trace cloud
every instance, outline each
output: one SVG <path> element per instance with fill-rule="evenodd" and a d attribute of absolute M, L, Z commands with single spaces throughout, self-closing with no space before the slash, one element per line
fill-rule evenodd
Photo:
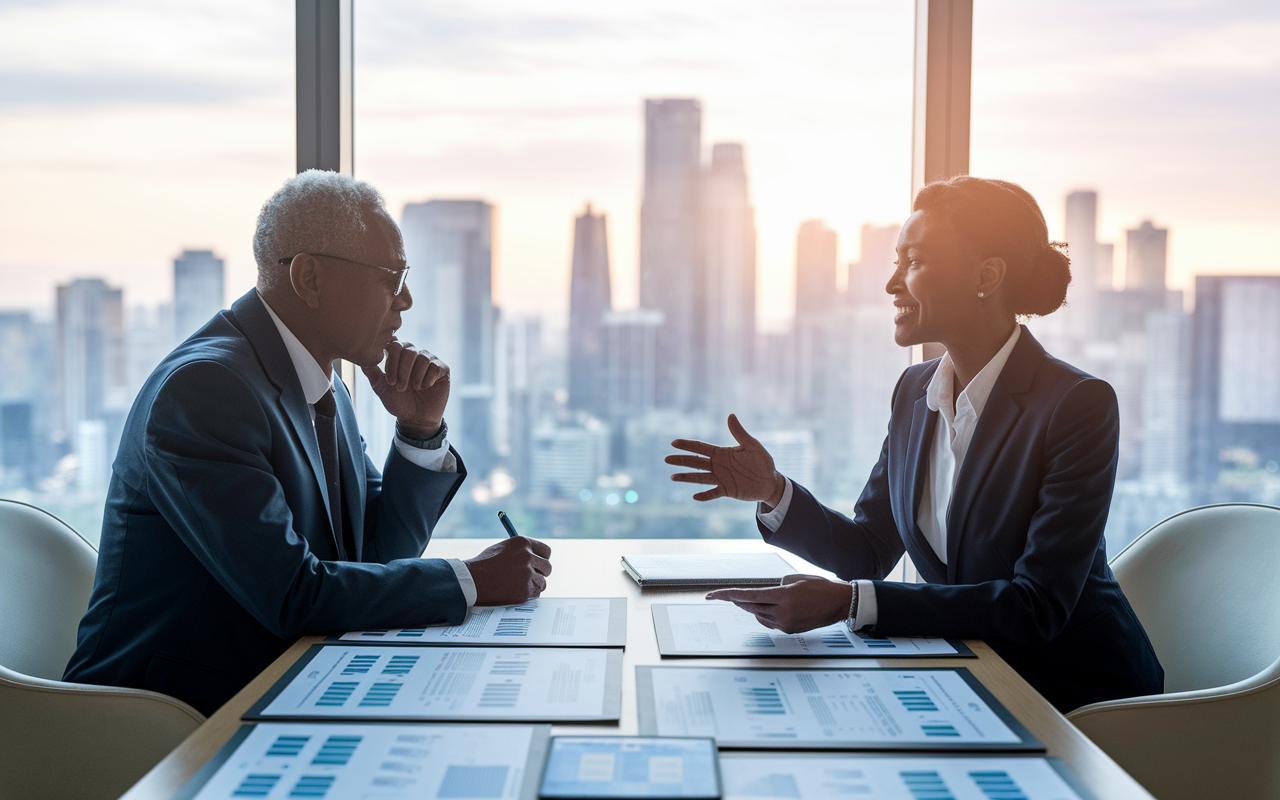
<path fill-rule="evenodd" d="M 111 74 L 94 74 L 87 72 L 66 73 L 2 70 L 0 76 L 0 107 L 10 108 L 35 107 L 94 107 L 133 104 L 178 105 L 201 105 L 225 103 L 262 94 L 262 89 L 246 84 L 207 78 L 177 77 L 157 73 Z"/>

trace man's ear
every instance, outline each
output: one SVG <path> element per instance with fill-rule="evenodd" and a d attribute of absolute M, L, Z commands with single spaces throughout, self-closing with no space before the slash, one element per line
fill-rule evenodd
<path fill-rule="evenodd" d="M 319 261 L 309 254 L 301 253 L 294 257 L 289 267 L 289 272 L 291 284 L 296 295 L 313 310 L 320 306 L 320 294 L 321 272 L 323 268 Z"/>
<path fill-rule="evenodd" d="M 1007 274 L 1007 265 L 1004 259 L 998 257 L 986 258 L 979 266 L 978 271 L 979 284 L 974 291 L 981 293 L 983 297 L 990 298 L 1000 289 Z"/>

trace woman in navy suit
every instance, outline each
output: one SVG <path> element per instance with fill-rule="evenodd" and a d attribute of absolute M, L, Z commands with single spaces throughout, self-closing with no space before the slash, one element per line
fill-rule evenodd
<path fill-rule="evenodd" d="M 837 574 L 844 582 L 795 575 L 779 588 L 717 591 L 707 597 L 735 602 L 770 627 L 793 633 L 844 621 L 852 628 L 885 636 L 926 635 L 983 639 L 1044 696 L 1064 712 L 1088 703 L 1163 692 L 1163 672 L 1148 639 L 1106 563 L 1103 533 L 1115 479 L 1119 422 L 1116 398 L 1111 386 L 1047 354 L 1017 318 L 1051 313 L 1063 304 L 1071 274 L 1063 245 L 1049 242 L 1042 212 L 1028 192 L 1011 183 L 963 176 L 922 188 L 897 243 L 897 268 L 886 287 L 896 305 L 895 340 L 901 347 L 935 341 L 946 349 L 942 358 L 907 368 L 894 391 L 888 437 L 851 519 L 819 503 L 805 488 L 776 473 L 771 455 L 730 416 L 736 448 L 678 439 L 673 445 L 689 454 L 669 455 L 666 462 L 696 471 L 673 475 L 673 480 L 708 485 L 695 499 L 726 497 L 758 502 L 758 522 L 763 538 Z M 882 580 L 906 551 L 927 583 L 907 584 Z"/>

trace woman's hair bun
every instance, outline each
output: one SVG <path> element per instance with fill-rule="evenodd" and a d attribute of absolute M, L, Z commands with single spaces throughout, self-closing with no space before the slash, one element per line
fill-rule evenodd
<path fill-rule="evenodd" d="M 1014 313 L 1021 316 L 1045 316 L 1063 306 L 1071 278 L 1069 257 L 1065 243 L 1049 241 L 1044 217 L 1036 201 L 1026 190 L 1014 183 L 968 176 L 957 176 L 947 180 L 931 183 L 922 188 L 915 198 L 912 210 L 937 212 L 948 220 L 960 244 L 975 258 L 1002 257 L 1008 268 L 1007 279 Z"/>

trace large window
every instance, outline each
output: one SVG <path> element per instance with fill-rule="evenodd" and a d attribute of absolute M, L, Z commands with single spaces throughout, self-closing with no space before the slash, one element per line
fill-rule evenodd
<path fill-rule="evenodd" d="M 688 484 L 673 484 L 663 460 L 676 436 L 729 441 L 724 418 L 732 411 L 769 447 L 782 470 L 848 510 L 866 480 L 886 431 L 890 391 L 910 355 L 892 342 L 891 308 L 882 288 L 891 270 L 893 241 L 909 206 L 913 20 L 911 5 L 805 3 L 768 7 L 726 2 L 450 4 L 382 1 L 355 5 L 355 172 L 381 189 L 404 228 L 415 302 L 401 335 L 443 356 L 455 375 L 447 421 L 472 476 L 436 535 L 495 535 L 495 510 L 505 508 L 522 531 L 538 536 L 754 537 L 753 508 L 730 500 L 695 504 Z M 388 446 L 392 424 L 373 401 L 361 407 L 362 425 L 375 453 Z"/>
<path fill-rule="evenodd" d="M 1280 94 L 1280 62 L 1269 43 L 1280 28 L 1280 9 L 1253 3 L 1191 3 L 1168 5 L 988 0 L 974 9 L 972 173 L 1018 181 L 1040 199 L 1053 235 L 1069 242 L 1075 278 L 1068 309 L 1029 326 L 1050 351 L 1113 383 L 1122 409 L 1119 475 L 1106 537 L 1112 554 L 1161 518 L 1193 505 L 1230 500 L 1276 503 L 1280 496 L 1280 257 L 1273 244 L 1280 235 L 1280 200 L 1273 188 L 1280 174 L 1275 148 L 1280 109 L 1267 99 Z"/>
<path fill-rule="evenodd" d="M 0 432 L 0 495 L 38 504 L 63 517 L 92 541 L 97 539 L 109 470 L 125 414 L 141 382 L 170 348 L 253 284 L 255 271 L 251 248 L 254 219 L 263 200 L 293 172 L 293 3 L 221 0 L 164 5 L 145 2 L 25 2 L 0 5 L 0 186 Z"/>

